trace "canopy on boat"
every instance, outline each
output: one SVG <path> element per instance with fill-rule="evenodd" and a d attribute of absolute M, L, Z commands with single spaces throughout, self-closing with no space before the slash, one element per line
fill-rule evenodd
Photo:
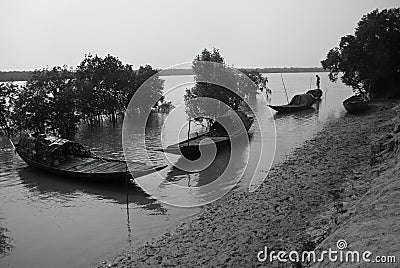
<path fill-rule="evenodd" d="M 314 103 L 315 99 L 309 94 L 298 94 L 300 95 L 295 95 L 292 99 L 290 103 L 290 105 L 306 106 L 310 106 Z"/>
<path fill-rule="evenodd" d="M 51 165 L 54 164 L 55 159 L 56 161 L 61 162 L 73 156 L 78 156 L 87 157 L 91 156 L 90 150 L 86 148 L 82 145 L 78 143 L 65 139 L 53 136 L 42 134 L 35 137 L 29 134 L 24 134 L 20 139 L 18 145 L 17 150 L 30 158 L 35 161 L 47 163 Z"/>
<path fill-rule="evenodd" d="M 305 93 L 310 94 L 316 99 L 320 99 L 322 96 L 322 90 L 318 89 L 312 89 L 314 90 L 310 90 Z"/>
<path fill-rule="evenodd" d="M 238 122 L 235 122 L 234 118 L 232 114 L 227 114 L 225 115 L 220 117 L 215 121 L 211 127 L 211 130 L 215 130 L 223 132 L 226 132 L 225 127 L 230 128 L 232 129 L 236 127 Z M 242 111 L 236 111 L 236 113 L 246 127 L 249 123 L 250 117 Z"/>

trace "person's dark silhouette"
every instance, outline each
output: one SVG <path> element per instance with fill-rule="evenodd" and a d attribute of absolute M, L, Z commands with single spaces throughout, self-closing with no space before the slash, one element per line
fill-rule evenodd
<path fill-rule="evenodd" d="M 317 74 L 316 76 L 316 83 L 317 89 L 320 89 L 320 78 Z"/>

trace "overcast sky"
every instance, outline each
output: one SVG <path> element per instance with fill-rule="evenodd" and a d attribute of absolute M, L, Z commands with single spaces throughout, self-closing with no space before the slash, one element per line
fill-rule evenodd
<path fill-rule="evenodd" d="M 86 52 L 103 56 L 109 54 L 116 56 L 124 63 L 129 63 L 135 67 L 146 64 L 159 68 L 164 68 L 181 63 L 191 61 L 204 48 L 219 48 L 227 63 L 239 67 L 263 67 L 318 66 L 330 48 L 337 46 L 341 36 L 353 33 L 356 25 L 363 15 L 377 8 L 399 7 L 398 0 L 273 0 L 201 0 L 197 1 L 185 0 L 41 0 L 0 0 L 0 70 L 30 70 L 57 65 L 65 65 L 76 67 L 83 58 Z"/>

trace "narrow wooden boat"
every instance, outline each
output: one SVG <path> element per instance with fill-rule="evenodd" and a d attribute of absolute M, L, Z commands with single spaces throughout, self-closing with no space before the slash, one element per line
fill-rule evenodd
<path fill-rule="evenodd" d="M 286 104 L 288 105 L 283 105 L 279 106 L 269 105 L 269 107 L 275 110 L 280 113 L 288 113 L 300 111 L 304 110 L 309 109 L 312 107 L 310 106 L 294 105 Z"/>
<path fill-rule="evenodd" d="M 294 96 L 289 104 L 276 106 L 277 105 L 267 105 L 271 108 L 281 113 L 287 113 L 294 112 L 307 109 L 310 109 L 311 107 L 314 103 L 316 99 L 310 94 L 300 94 Z"/>
<path fill-rule="evenodd" d="M 343 105 L 347 111 L 348 112 L 354 114 L 356 114 L 364 112 L 370 109 L 370 101 L 366 99 L 359 95 L 355 95 L 347 99 L 343 102 Z"/>
<path fill-rule="evenodd" d="M 310 94 L 311 95 L 317 100 L 321 99 L 323 93 L 321 89 L 312 89 L 314 90 L 310 90 L 306 92 L 306 94 Z"/>
<path fill-rule="evenodd" d="M 237 113 L 244 124 L 245 130 L 241 129 L 236 131 L 230 136 L 228 134 L 222 126 L 218 122 L 214 122 L 209 131 L 203 134 L 169 146 L 161 150 L 165 152 L 174 154 L 183 155 L 189 159 L 196 158 L 200 155 L 200 146 L 204 148 L 211 146 L 216 145 L 217 149 L 221 149 L 225 147 L 230 145 L 230 141 L 242 135 L 247 134 L 254 121 L 254 117 L 245 114 L 239 111 Z M 230 120 L 227 115 L 226 120 Z"/>
<path fill-rule="evenodd" d="M 126 166 L 126 161 L 122 160 L 101 157 L 94 155 L 91 151 L 80 144 L 75 142 L 44 134 L 34 137 L 28 134 L 24 134 L 20 139 L 16 147 L 17 154 L 29 165 L 47 172 L 76 179 L 81 179 L 107 183 L 125 183 L 127 179 L 137 178 L 157 171 L 167 166 L 152 166 L 138 162 L 130 162 L 129 167 L 131 172 L 127 171 Z"/>

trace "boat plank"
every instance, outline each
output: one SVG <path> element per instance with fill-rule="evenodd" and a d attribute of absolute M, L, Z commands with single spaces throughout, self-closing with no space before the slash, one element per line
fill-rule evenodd
<path fill-rule="evenodd" d="M 126 166 L 125 162 L 112 162 L 107 165 L 104 165 L 98 168 L 99 169 L 95 169 L 92 171 L 101 172 L 105 172 L 103 171 L 112 172 L 126 172 Z M 141 166 L 148 166 L 145 164 L 141 164 Z"/>
<path fill-rule="evenodd" d="M 81 169 L 81 171 L 86 172 L 96 173 L 100 173 L 102 171 L 108 170 L 112 170 L 113 167 L 119 165 L 119 162 L 106 162 L 101 160 L 96 162 L 95 162 L 90 165 L 88 165 Z"/>
<path fill-rule="evenodd" d="M 72 159 L 59 165 L 58 168 L 65 170 L 71 171 L 75 171 L 78 170 L 87 165 L 90 165 L 94 163 L 92 162 L 97 162 L 97 159 L 93 158 L 74 158 Z"/>
<path fill-rule="evenodd" d="M 105 172 L 109 173 L 112 168 L 112 166 L 115 164 L 107 163 L 99 163 L 96 165 L 88 166 L 83 170 L 82 171 L 90 173 L 98 173 Z"/>
<path fill-rule="evenodd" d="M 222 136 L 209 136 L 203 138 L 190 141 L 189 144 L 186 142 L 180 143 L 181 147 L 190 146 L 199 146 L 201 142 L 205 145 L 214 143 L 218 143 L 229 139 L 228 137 Z M 204 142 L 205 138 L 208 138 L 212 140 L 212 142 Z M 172 145 L 171 148 L 175 147 L 176 146 Z"/>
<path fill-rule="evenodd" d="M 96 160 L 88 162 L 88 163 L 81 166 L 77 166 L 77 170 L 82 171 L 84 171 L 92 169 L 94 167 L 101 165 L 101 162 L 96 159 Z"/>
<path fill-rule="evenodd" d="M 118 163 L 113 164 L 115 165 L 109 166 L 109 170 L 112 172 L 125 172 L 126 170 L 126 166 L 125 162 L 116 162 Z"/>
<path fill-rule="evenodd" d="M 129 165 L 129 170 L 132 172 L 137 172 L 149 169 L 151 169 L 151 167 L 145 164 L 144 165 L 140 166 L 142 165 L 133 166 Z"/>

